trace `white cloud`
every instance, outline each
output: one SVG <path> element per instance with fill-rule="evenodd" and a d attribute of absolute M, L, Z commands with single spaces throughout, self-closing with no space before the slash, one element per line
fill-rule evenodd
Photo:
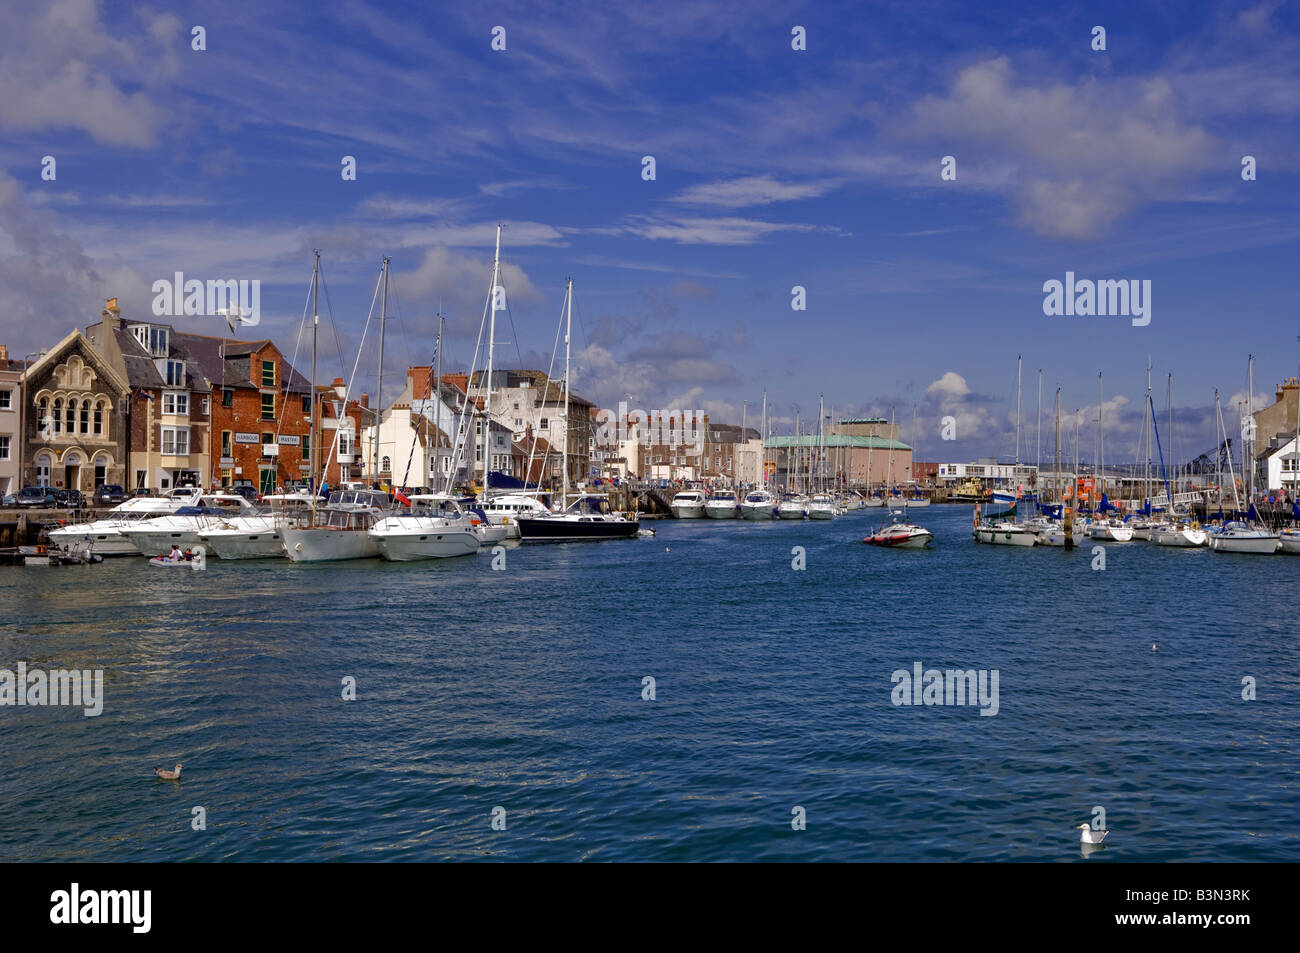
<path fill-rule="evenodd" d="M 994 58 L 961 69 L 947 94 L 927 96 L 915 103 L 911 116 L 894 127 L 901 135 L 944 141 L 947 151 L 961 159 L 966 152 L 1000 154 L 1019 165 L 1018 180 L 1007 185 L 1022 223 L 1040 234 L 1075 239 L 1098 236 L 1140 201 L 1161 198 L 1167 189 L 1209 166 L 1215 143 L 1204 129 L 1180 116 L 1180 103 L 1169 80 L 1160 76 L 1081 80 L 1036 86 L 1017 77 L 1008 57 Z"/>
<path fill-rule="evenodd" d="M 683 204 L 720 206 L 730 208 L 757 206 L 820 196 L 836 187 L 838 183 L 833 180 L 799 183 L 781 183 L 769 175 L 758 175 L 714 182 L 692 186 L 669 200 Z"/>
<path fill-rule="evenodd" d="M 6 38 L 0 60 L 0 126 L 14 130 L 80 129 L 98 142 L 111 146 L 150 147 L 155 145 L 166 116 L 149 92 L 139 88 L 176 73 L 177 63 L 176 45 L 182 42 L 180 20 L 170 13 L 151 17 L 144 24 L 143 35 L 115 37 L 101 20 L 95 0 L 57 0 L 41 4 L 10 4 L 0 14 L 0 33 Z"/>

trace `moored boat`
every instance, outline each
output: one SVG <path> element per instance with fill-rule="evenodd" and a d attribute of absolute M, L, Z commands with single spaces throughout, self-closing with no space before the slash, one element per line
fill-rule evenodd
<path fill-rule="evenodd" d="M 704 507 L 705 515 L 711 519 L 735 519 L 738 514 L 738 501 L 735 493 L 730 490 L 718 490 L 707 501 Z"/>
<path fill-rule="evenodd" d="M 778 504 L 777 498 L 769 491 L 765 489 L 758 489 L 747 494 L 740 505 L 741 516 L 746 520 L 757 521 L 771 520 L 775 517 Z"/>

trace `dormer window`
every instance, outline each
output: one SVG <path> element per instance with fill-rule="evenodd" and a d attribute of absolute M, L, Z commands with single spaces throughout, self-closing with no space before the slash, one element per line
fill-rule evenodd
<path fill-rule="evenodd" d="M 166 357 L 168 353 L 168 329 L 149 325 L 137 325 L 131 329 L 133 335 L 141 346 L 147 350 L 152 357 Z"/>
<path fill-rule="evenodd" d="M 164 377 L 166 385 L 170 387 L 177 387 L 184 386 L 185 382 L 185 365 L 183 361 L 168 360 L 162 362 L 162 366 L 160 369 Z"/>

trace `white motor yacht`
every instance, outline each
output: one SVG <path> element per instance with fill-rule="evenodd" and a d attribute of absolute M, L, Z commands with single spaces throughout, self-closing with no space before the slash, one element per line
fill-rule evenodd
<path fill-rule="evenodd" d="M 834 501 L 830 496 L 823 494 L 817 494 L 808 499 L 806 512 L 809 519 L 822 520 L 833 520 L 839 515 L 839 511 Z"/>
<path fill-rule="evenodd" d="M 808 498 L 801 496 L 792 496 L 781 500 L 777 509 L 778 517 L 783 520 L 801 520 L 807 515 Z"/>
<path fill-rule="evenodd" d="M 286 527 L 282 532 L 282 540 L 286 556 L 293 562 L 315 562 L 379 557 L 377 540 L 369 534 L 369 529 L 391 509 L 389 496 L 381 491 L 358 489 L 334 490 L 323 508 L 318 506 L 315 513 L 315 522 L 309 526 Z"/>
<path fill-rule="evenodd" d="M 705 505 L 705 515 L 711 519 L 735 519 L 738 513 L 739 502 L 734 491 L 728 490 L 717 490 L 708 500 Z"/>
<path fill-rule="evenodd" d="M 186 549 L 200 544 L 200 533 L 236 515 L 243 516 L 255 514 L 255 508 L 242 495 L 222 493 L 206 493 L 200 495 L 194 505 L 185 505 L 169 514 L 142 521 L 120 529 L 121 535 L 127 539 L 142 553 L 149 556 L 168 552 L 173 544 Z"/>
<path fill-rule="evenodd" d="M 765 489 L 756 489 L 747 494 L 740 505 L 741 516 L 747 520 L 755 521 L 772 520 L 776 514 L 778 500 L 771 492 Z"/>
<path fill-rule="evenodd" d="M 284 558 L 284 552 L 281 532 L 286 526 L 299 525 L 309 520 L 312 495 L 306 492 L 266 496 L 262 501 L 269 508 L 250 515 L 232 516 L 200 531 L 199 538 L 209 555 L 225 560 L 275 558 Z"/>
<path fill-rule="evenodd" d="M 703 491 L 695 489 L 681 491 L 675 495 L 671 503 L 671 510 L 674 516 L 679 519 L 699 519 L 705 517 L 705 508 L 707 497 Z"/>
<path fill-rule="evenodd" d="M 451 558 L 476 553 L 480 547 L 479 519 L 471 520 L 453 498 L 435 494 L 410 496 L 411 508 L 381 517 L 367 531 L 376 542 L 380 555 L 391 561 L 408 561 L 436 558 Z"/>
<path fill-rule="evenodd" d="M 53 545 L 61 547 L 90 542 L 96 556 L 141 555 L 141 550 L 120 531 L 124 528 L 136 526 L 142 522 L 175 512 L 182 507 L 195 505 L 200 495 L 200 490 L 195 487 L 180 487 L 168 491 L 161 496 L 147 496 L 133 497 L 111 509 L 104 518 L 85 523 L 70 524 L 49 531 L 48 536 Z"/>
<path fill-rule="evenodd" d="M 895 512 L 892 516 L 892 521 L 881 527 L 862 541 L 867 544 L 890 548 L 909 548 L 916 549 L 925 548 L 933 539 L 933 534 L 928 530 L 913 524 L 907 520 L 905 512 Z"/>

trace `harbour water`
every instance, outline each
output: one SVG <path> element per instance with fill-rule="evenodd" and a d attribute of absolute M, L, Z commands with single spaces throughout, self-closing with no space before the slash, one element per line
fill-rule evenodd
<path fill-rule="evenodd" d="M 488 555 L 426 563 L 211 562 L 206 572 L 156 570 L 133 558 L 87 567 L 0 570 L 0 667 L 104 669 L 104 713 L 88 719 L 79 708 L 0 707 L 0 854 L 9 860 L 630 860 L 1081 861 L 1078 827 L 1103 806 L 1111 838 L 1088 862 L 1300 860 L 1300 639 L 1300 560 L 1157 548 L 1141 542 L 1108 546 L 1104 571 L 1094 571 L 1091 543 L 1078 550 L 975 546 L 967 507 L 933 507 L 915 516 L 937 536 L 929 551 L 878 550 L 860 542 L 881 511 L 858 511 L 829 522 L 661 521 L 656 537 L 619 542 L 510 547 L 499 572 Z M 998 670 L 998 713 L 988 717 L 975 706 L 895 706 L 891 673 L 928 668 Z M 151 769 L 185 763 L 181 782 L 158 781 Z M 205 808 L 207 830 L 192 830 L 193 808 Z M 1244 677 L 1256 679 L 1257 699 L 1242 700 Z M 805 548 L 806 570 L 792 569 L 793 547 Z M 356 678 L 356 701 L 340 698 L 347 677 Z M 793 808 L 805 809 L 806 830 L 792 830 Z M 492 829 L 495 807 L 505 808 L 505 830 Z M 654 677 L 654 700 L 643 699 L 643 677 Z"/>

